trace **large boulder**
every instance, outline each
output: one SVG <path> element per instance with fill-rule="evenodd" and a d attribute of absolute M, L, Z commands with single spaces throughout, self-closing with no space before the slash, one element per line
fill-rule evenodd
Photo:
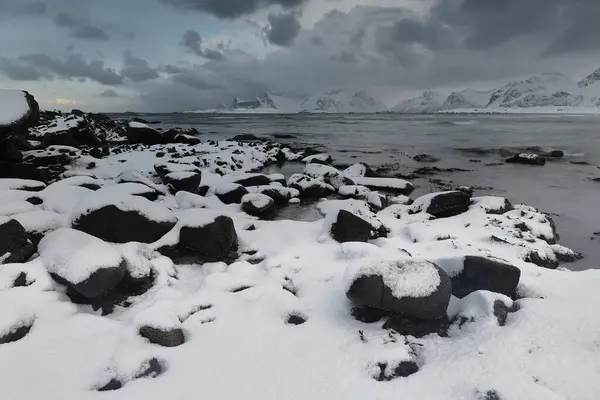
<path fill-rule="evenodd" d="M 150 145 L 165 144 L 166 140 L 162 133 L 152 128 L 145 124 L 137 122 L 130 122 L 127 127 L 126 131 L 126 135 L 129 143 L 134 144 L 143 144 Z"/>
<path fill-rule="evenodd" d="M 272 208 L 275 202 L 272 198 L 264 194 L 258 193 L 251 193 L 243 196 L 241 200 L 242 209 L 250 215 L 259 217 L 263 216 L 269 212 Z"/>
<path fill-rule="evenodd" d="M 235 258 L 238 244 L 238 238 L 233 221 L 230 217 L 220 215 L 213 211 L 202 209 L 191 209 L 180 213 L 178 238 L 175 243 L 167 243 L 157 250 L 161 253 L 178 261 L 185 262 L 215 262 Z"/>
<path fill-rule="evenodd" d="M 0 89 L 0 143 L 4 142 L 8 137 L 19 136 L 27 136 L 28 129 L 36 124 L 39 119 L 39 105 L 32 95 L 25 91 Z M 0 153 L 0 160 L 3 158 Z"/>
<path fill-rule="evenodd" d="M 427 194 L 415 200 L 411 208 L 411 212 L 415 213 L 423 211 L 437 218 L 446 218 L 458 215 L 468 210 L 471 203 L 471 198 L 469 194 L 462 191 L 451 191 L 447 192 L 443 192 Z"/>
<path fill-rule="evenodd" d="M 419 261 L 408 259 L 393 260 L 368 258 L 351 263 L 346 272 L 348 287 L 346 294 L 349 299 L 358 304 L 372 307 L 423 320 L 433 320 L 441 317 L 445 314 L 451 295 L 451 284 L 450 279 L 446 273 L 436 265 L 427 261 Z"/>
<path fill-rule="evenodd" d="M 119 251 L 110 245 L 95 237 L 79 231 L 68 228 L 62 228 L 46 235 L 39 244 L 39 253 L 47 270 L 56 281 L 86 298 L 92 299 L 105 296 L 119 284 L 124 277 L 126 272 L 125 262 Z"/>
<path fill-rule="evenodd" d="M 332 238 L 340 243 L 353 242 L 367 242 L 371 236 L 371 232 L 372 228 L 371 224 L 353 213 L 343 209 L 340 209 L 335 216 L 335 219 L 332 224 L 330 231 Z M 329 216 L 329 218 L 333 218 L 333 216 Z"/>
<path fill-rule="evenodd" d="M 343 171 L 343 175 L 348 178 L 363 177 L 371 177 L 375 178 L 377 177 L 381 177 L 381 175 L 371 169 L 369 165 L 363 162 L 359 162 L 348 167 Z"/>
<path fill-rule="evenodd" d="M 271 183 L 271 179 L 267 176 L 263 174 L 254 173 L 250 174 L 244 174 L 236 177 L 232 177 L 232 182 L 241 185 L 245 187 L 269 185 Z"/>
<path fill-rule="evenodd" d="M 28 237 L 25 229 L 17 220 L 0 217 L 0 264 L 15 263 L 25 262 L 35 254 L 35 248 L 28 239 Z"/>
<path fill-rule="evenodd" d="M 198 193 L 199 188 L 201 181 L 201 174 L 196 172 L 188 171 L 181 171 L 179 172 L 172 172 L 165 175 L 162 179 L 165 184 L 170 188 L 173 193 L 176 193 L 180 191 L 184 191 L 192 193 Z"/>
<path fill-rule="evenodd" d="M 223 203 L 228 204 L 237 204 L 241 203 L 244 196 L 248 194 L 248 190 L 243 186 L 239 184 L 235 183 L 223 183 L 215 188 L 215 194 Z"/>
<path fill-rule="evenodd" d="M 333 167 L 328 165 L 310 163 L 305 166 L 304 174 L 310 177 L 324 182 L 332 186 L 337 189 L 344 185 L 353 184 L 353 181 L 343 175 L 340 171 Z"/>
<path fill-rule="evenodd" d="M 120 195 L 106 194 L 99 190 L 94 193 L 81 199 L 76 205 L 71 215 L 72 227 L 107 241 L 115 243 L 125 243 L 133 241 L 144 243 L 151 243 L 158 240 L 176 225 L 176 217 L 169 209 L 162 205 L 154 203 L 142 197 L 124 194 Z"/>
<path fill-rule="evenodd" d="M 335 191 L 334 187 L 326 183 L 303 174 L 295 173 L 288 180 L 288 186 L 292 188 L 297 189 L 302 197 L 317 198 L 326 197 Z"/>
<path fill-rule="evenodd" d="M 452 282 L 452 292 L 454 296 L 462 298 L 475 291 L 482 290 L 503 294 L 510 297 L 514 297 L 518 286 L 521 274 L 520 269 L 501 260 L 478 256 L 469 255 L 457 260 L 453 259 L 445 261 L 439 261 L 438 265 L 446 271 L 450 277 Z"/>
<path fill-rule="evenodd" d="M 535 154 L 525 153 L 521 153 L 506 159 L 506 163 L 512 163 L 529 165 L 540 166 L 544 166 L 546 163 L 546 158 L 542 156 Z"/>

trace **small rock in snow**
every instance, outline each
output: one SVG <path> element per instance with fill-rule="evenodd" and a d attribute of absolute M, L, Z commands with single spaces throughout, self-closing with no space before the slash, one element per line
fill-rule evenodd
<path fill-rule="evenodd" d="M 223 203 L 228 204 L 237 204 L 241 203 L 243 197 L 248 194 L 248 190 L 244 186 L 234 183 L 224 183 L 216 187 L 215 192 L 217 196 Z"/>
<path fill-rule="evenodd" d="M 157 344 L 164 347 L 176 347 L 185 343 L 185 336 L 181 328 L 158 328 L 146 325 L 139 328 L 139 335 L 149 340 L 152 344 Z"/>
<path fill-rule="evenodd" d="M 241 200 L 242 207 L 244 211 L 253 216 L 261 216 L 268 212 L 275 203 L 275 201 L 270 197 L 264 194 L 258 193 L 251 193 L 243 196 Z"/>
<path fill-rule="evenodd" d="M 536 154 L 525 153 L 521 153 L 506 159 L 506 163 L 524 164 L 526 165 L 543 166 L 546 164 L 546 159 L 543 157 Z"/>
<path fill-rule="evenodd" d="M 467 211 L 470 205 L 471 201 L 470 195 L 461 191 L 451 191 L 447 192 L 443 192 L 427 194 L 416 199 L 412 205 L 412 212 L 416 213 L 423 211 L 437 218 L 446 218 L 455 216 Z"/>
<path fill-rule="evenodd" d="M 340 243 L 353 242 L 367 242 L 371 235 L 371 226 L 368 222 L 356 215 L 346 210 L 342 209 L 338 211 L 338 212 L 334 222 L 331 226 L 331 234 L 332 238 Z"/>

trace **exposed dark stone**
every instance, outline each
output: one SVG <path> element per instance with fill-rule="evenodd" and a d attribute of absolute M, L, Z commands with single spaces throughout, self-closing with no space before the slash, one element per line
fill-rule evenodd
<path fill-rule="evenodd" d="M 546 156 L 556 158 L 560 158 L 564 157 L 564 151 L 560 150 L 555 150 L 546 154 Z"/>
<path fill-rule="evenodd" d="M 520 269 L 514 266 L 501 261 L 477 256 L 465 256 L 462 271 L 459 275 L 451 278 L 452 284 L 452 294 L 457 297 L 462 298 L 473 292 L 480 290 L 485 290 L 502 294 L 514 298 L 521 274 Z"/>
<path fill-rule="evenodd" d="M 165 369 L 157 358 L 152 358 L 143 364 L 143 369 L 134 376 L 134 379 L 149 378 L 155 378 L 162 374 Z"/>
<path fill-rule="evenodd" d="M 286 321 L 287 324 L 296 325 L 300 325 L 306 322 L 306 318 L 303 316 L 299 314 L 291 314 L 287 316 Z"/>
<path fill-rule="evenodd" d="M 378 366 L 381 372 L 376 376 L 374 376 L 375 380 L 380 381 L 390 381 L 396 378 L 403 377 L 407 377 L 419 371 L 419 369 L 416 363 L 412 361 L 402 361 L 395 367 L 393 369 L 389 367 L 387 363 L 379 363 Z"/>
<path fill-rule="evenodd" d="M 73 223 L 73 228 L 84 232 L 109 242 L 118 243 L 138 242 L 145 243 L 153 243 L 163 236 L 175 226 L 175 221 L 154 221 L 149 219 L 136 211 L 123 211 L 113 205 L 110 205 L 94 210 L 85 215 L 79 216 Z"/>
<path fill-rule="evenodd" d="M 440 161 L 440 159 L 431 155 L 425 154 L 420 154 L 418 155 L 413 157 L 414 160 L 418 162 L 422 162 L 433 163 Z"/>
<path fill-rule="evenodd" d="M 544 268 L 551 269 L 556 269 L 559 265 L 559 261 L 555 258 L 541 257 L 537 251 L 530 251 L 525 258 L 525 262 L 529 262 Z"/>
<path fill-rule="evenodd" d="M 447 336 L 447 333 L 450 323 L 446 315 L 430 320 L 421 320 L 416 318 L 412 318 L 401 315 L 394 315 L 387 320 L 383 326 L 383 329 L 391 329 L 402 335 L 409 336 L 413 336 L 419 338 L 432 334 L 437 334 L 444 337 Z"/>
<path fill-rule="evenodd" d="M 26 325 L 13 328 L 11 331 L 1 336 L 0 337 L 0 344 L 5 344 L 15 342 L 22 339 L 31 331 L 32 325 Z"/>
<path fill-rule="evenodd" d="M 234 181 L 234 183 L 241 185 L 245 187 L 258 186 L 265 186 L 270 184 L 271 180 L 265 175 L 260 174 L 256 174 L 251 176 Z"/>
<path fill-rule="evenodd" d="M 267 202 L 264 206 L 259 207 L 252 201 L 242 201 L 242 209 L 250 215 L 259 217 L 264 216 L 270 212 L 275 202 L 273 199 L 266 195 L 263 196 Z"/>
<path fill-rule="evenodd" d="M 458 215 L 467 211 L 471 202 L 471 197 L 467 193 L 459 191 L 451 191 L 449 192 L 445 192 L 439 193 L 434 196 L 425 210 L 420 210 L 426 212 L 437 218 L 446 218 Z M 418 198 L 414 203 L 419 203 Z"/>
<path fill-rule="evenodd" d="M 135 128 L 128 126 L 126 133 L 127 138 L 130 144 L 138 144 L 153 145 L 162 144 L 166 143 L 166 140 L 162 133 L 154 129 L 147 127 Z"/>
<path fill-rule="evenodd" d="M 381 275 L 376 275 L 360 276 L 354 280 L 346 294 L 349 299 L 358 304 L 365 305 L 424 320 L 429 320 L 438 318 L 445 314 L 450 299 L 452 287 L 450 279 L 444 271 L 434 264 L 432 264 L 437 270 L 440 282 L 436 289 L 430 295 L 421 297 L 413 297 L 407 296 L 399 298 L 394 296 L 392 290 L 385 284 Z M 397 262 L 400 270 L 405 263 L 412 262 L 403 260 Z"/>
<path fill-rule="evenodd" d="M 555 251 L 554 253 L 556 256 L 559 262 L 566 263 L 571 263 L 584 259 L 584 255 L 578 252 L 559 252 Z"/>
<path fill-rule="evenodd" d="M 181 345 L 185 343 L 185 336 L 181 328 L 165 329 L 157 328 L 150 326 L 144 326 L 139 329 L 139 335 L 149 340 L 151 343 L 160 345 L 164 347 L 175 347 Z"/>
<path fill-rule="evenodd" d="M 101 392 L 108 391 L 112 391 L 120 389 L 123 387 L 123 383 L 117 379 L 116 378 L 112 378 L 107 384 L 97 389 L 97 391 Z"/>
<path fill-rule="evenodd" d="M 105 296 L 119 284 L 125 275 L 125 263 L 121 261 L 121 264 L 117 266 L 105 268 L 100 268 L 95 271 L 85 280 L 79 283 L 73 283 L 57 274 L 53 273 L 50 274 L 53 279 L 59 283 L 75 291 L 86 298 L 90 299 L 101 298 Z"/>
<path fill-rule="evenodd" d="M 232 218 L 224 216 L 218 216 L 214 222 L 201 227 L 185 226 L 182 227 L 179 234 L 179 243 L 174 246 L 166 246 L 158 249 L 159 252 L 167 256 L 176 260 L 185 260 L 211 262 L 227 260 L 230 258 L 237 259 L 237 254 L 234 255 L 237 249 L 237 235 Z"/>
<path fill-rule="evenodd" d="M 27 281 L 27 275 L 25 272 L 21 272 L 15 279 L 12 286 L 15 287 L 24 287 L 28 286 Z"/>
<path fill-rule="evenodd" d="M 538 166 L 543 166 L 546 164 L 546 160 L 544 157 L 534 154 L 521 154 L 515 155 L 505 160 L 507 164 L 508 163 L 513 163 Z"/>
<path fill-rule="evenodd" d="M 348 211 L 341 209 L 338 213 L 336 221 L 333 224 L 331 228 L 331 234 L 332 238 L 340 243 L 353 242 L 368 242 L 371 235 L 371 225 L 363 219 Z"/>
<path fill-rule="evenodd" d="M 390 314 L 390 311 L 382 310 L 377 308 L 366 306 L 358 306 L 352 308 L 350 314 L 358 321 L 366 323 L 374 323 L 379 321 Z"/>
<path fill-rule="evenodd" d="M 36 252 L 36 247 L 29 241 L 22 246 L 15 249 L 11 251 L 8 257 L 4 258 L 3 263 L 7 264 L 14 263 L 20 263 L 27 262 Z"/>
<path fill-rule="evenodd" d="M 198 193 L 198 189 L 200 185 L 201 181 L 201 173 L 190 172 L 184 176 L 178 173 L 171 173 L 164 175 L 163 182 L 171 188 L 172 193 L 176 193 L 180 191 L 186 191 L 192 193 Z"/>
<path fill-rule="evenodd" d="M 236 141 L 240 142 L 249 141 L 260 141 L 261 139 L 256 136 L 252 134 L 239 134 L 227 140 L 232 141 Z"/>
<path fill-rule="evenodd" d="M 493 390 L 489 390 L 481 397 L 479 398 L 482 400 L 502 400 L 501 396 L 499 395 L 497 391 Z"/>
<path fill-rule="evenodd" d="M 34 254 L 36 250 L 28 240 L 27 234 L 25 229 L 17 220 L 8 220 L 0 225 L 0 257 L 4 257 L 7 253 L 11 253 L 8 257 L 4 258 L 0 264 L 5 263 L 12 263 L 25 262 Z"/>
<path fill-rule="evenodd" d="M 244 187 L 240 185 L 233 190 L 223 194 L 217 194 L 217 196 L 223 203 L 228 204 L 237 204 L 241 203 L 241 200 L 244 195 L 248 194 L 248 190 Z"/>

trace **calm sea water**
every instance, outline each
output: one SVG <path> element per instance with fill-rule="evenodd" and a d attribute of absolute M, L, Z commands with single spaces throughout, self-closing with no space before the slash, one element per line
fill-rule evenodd
<path fill-rule="evenodd" d="M 476 195 L 492 194 L 506 197 L 514 203 L 525 203 L 555 216 L 561 238 L 561 243 L 583 253 L 586 259 L 573 265 L 572 269 L 600 268 L 600 236 L 591 241 L 594 232 L 600 231 L 600 184 L 588 179 L 600 176 L 600 117 L 593 116 L 515 115 L 480 115 L 476 116 L 428 115 L 411 116 L 399 115 L 296 115 L 270 116 L 174 114 L 164 115 L 141 115 L 144 119 L 162 121 L 157 127 L 195 127 L 208 139 L 222 139 L 243 133 L 272 138 L 276 135 L 292 135 L 294 138 L 276 139 L 294 145 L 317 146 L 332 155 L 336 163 L 345 164 L 364 161 L 374 167 L 385 166 L 391 167 L 391 174 L 411 172 L 418 167 L 427 166 L 468 169 L 468 172 L 442 173 L 438 175 L 411 180 L 418 188 L 413 196 L 442 189 L 429 179 L 438 179 L 455 186 L 463 185 L 480 187 Z M 538 147 L 543 150 L 564 150 L 565 158 L 550 161 L 545 167 L 538 167 L 506 164 L 493 166 L 485 165 L 502 162 L 510 152 L 521 151 L 531 147 Z M 420 164 L 411 159 L 421 152 L 441 158 L 436 164 Z M 576 165 L 571 162 L 587 162 L 591 165 Z M 297 167 L 289 166 L 287 171 L 292 172 Z"/>

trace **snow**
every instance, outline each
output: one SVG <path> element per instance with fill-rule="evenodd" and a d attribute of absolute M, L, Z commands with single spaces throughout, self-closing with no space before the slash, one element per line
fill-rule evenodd
<path fill-rule="evenodd" d="M 421 96 L 399 102 L 396 106 L 389 110 L 392 112 L 403 113 L 428 113 L 440 111 L 445 101 L 444 97 L 439 93 L 432 91 L 426 91 Z"/>
<path fill-rule="evenodd" d="M 361 163 L 356 163 L 347 168 L 343 171 L 343 175 L 349 178 L 358 177 L 364 177 L 367 171 L 367 166 Z"/>
<path fill-rule="evenodd" d="M 131 211 L 136 212 L 144 216 L 150 220 L 158 222 L 175 222 L 175 217 L 171 211 L 166 207 L 160 204 L 152 202 L 142 197 L 125 194 L 118 195 L 100 190 L 82 198 L 73 208 L 71 215 L 71 221 L 75 221 L 80 217 L 89 214 L 95 210 L 112 205 L 125 212 Z"/>
<path fill-rule="evenodd" d="M 252 204 L 255 208 L 261 209 L 270 205 L 273 200 L 269 196 L 259 193 L 250 193 L 243 196 L 241 200 L 242 203 L 248 203 Z"/>
<path fill-rule="evenodd" d="M 440 192 L 430 193 L 422 196 L 416 199 L 411 206 L 412 210 L 416 212 L 426 211 L 429 207 L 433 199 L 438 196 L 446 194 L 453 193 L 452 191 L 447 191 L 445 192 Z"/>
<path fill-rule="evenodd" d="M 131 242 L 129 243 L 114 245 L 117 250 L 120 251 L 121 255 L 125 261 L 128 272 L 131 277 L 138 279 L 149 276 L 152 270 L 152 265 L 150 261 L 151 259 L 155 258 L 153 249 L 150 246 L 140 243 Z"/>
<path fill-rule="evenodd" d="M 44 233 L 58 229 L 67 225 L 68 221 L 67 217 L 58 213 L 49 211 L 36 209 L 36 210 L 29 211 L 13 215 L 12 218 L 18 221 L 25 229 L 28 232 Z"/>
<path fill-rule="evenodd" d="M 138 129 L 142 129 L 146 128 L 151 129 L 149 125 L 142 123 L 134 121 L 132 121 L 128 124 L 130 128 Z"/>
<path fill-rule="evenodd" d="M 33 180 L 10 178 L 0 178 L 0 190 L 10 190 L 8 189 L 17 190 L 31 190 L 33 191 L 40 190 L 46 187 L 44 183 L 37 181 Z"/>
<path fill-rule="evenodd" d="M 325 153 L 321 154 L 319 154 L 308 156 L 302 159 L 302 162 L 307 164 L 314 160 L 323 161 L 323 162 L 327 162 L 331 160 L 331 156 Z"/>
<path fill-rule="evenodd" d="M 385 189 L 406 190 L 412 186 L 409 182 L 401 179 L 395 178 L 376 178 L 358 177 L 352 178 L 355 184 L 372 188 Z"/>
<path fill-rule="evenodd" d="M 338 188 L 338 193 L 343 196 L 360 196 L 368 194 L 371 191 L 367 187 L 358 185 L 342 185 L 342 186 Z"/>
<path fill-rule="evenodd" d="M 215 194 L 220 195 L 225 195 L 236 190 L 243 187 L 240 184 L 226 182 L 219 185 L 215 188 Z"/>
<path fill-rule="evenodd" d="M 99 269 L 119 267 L 123 259 L 119 251 L 107 243 L 88 234 L 68 228 L 62 228 L 46 235 L 39 244 L 39 253 L 48 272 L 55 274 L 74 284 L 83 282 Z"/>
<path fill-rule="evenodd" d="M 373 258 L 375 259 L 364 259 L 350 263 L 346 271 L 345 276 L 347 290 L 360 277 L 372 276 L 376 275 L 381 276 L 385 285 L 390 289 L 392 294 L 395 298 L 412 297 L 416 298 L 427 297 L 436 291 L 441 282 L 439 273 L 434 264 L 428 261 L 407 259 L 405 260 L 390 260 Z"/>
<path fill-rule="evenodd" d="M 39 138 L 44 136 L 51 135 L 67 131 L 72 128 L 76 127 L 85 120 L 82 117 L 71 115 L 63 117 L 59 117 L 50 124 L 45 126 L 36 127 L 32 133 L 33 136 Z"/>
<path fill-rule="evenodd" d="M 5 125 L 9 125 L 18 121 L 28 113 L 30 109 L 23 91 L 17 90 L 0 89 L 0 126 Z"/>

